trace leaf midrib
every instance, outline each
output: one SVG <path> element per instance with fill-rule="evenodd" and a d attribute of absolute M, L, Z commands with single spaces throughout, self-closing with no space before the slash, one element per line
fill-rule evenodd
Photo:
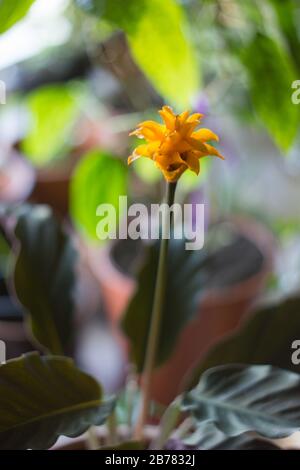
<path fill-rule="evenodd" d="M 224 408 L 232 410 L 233 412 L 246 414 L 259 417 L 266 420 L 266 416 L 270 421 L 270 418 L 276 422 L 287 423 L 289 428 L 297 429 L 298 427 L 290 421 L 287 421 L 282 418 L 271 415 L 261 412 L 257 410 L 253 411 L 246 408 L 242 408 L 227 402 L 222 402 L 222 404 L 216 399 L 207 397 L 207 395 L 202 395 L 202 397 L 197 397 L 195 402 L 202 402 L 211 404 L 217 408 Z M 198 411 L 195 407 L 193 411 Z"/>
<path fill-rule="evenodd" d="M 0 430 L 0 435 L 8 431 L 37 422 L 41 421 L 48 418 L 65 414 L 69 414 L 75 411 L 79 411 L 84 410 L 90 408 L 97 407 L 101 405 L 102 401 L 100 398 L 96 400 L 92 400 L 88 402 L 81 403 L 65 408 L 61 408 L 57 410 L 39 415 L 38 417 L 34 417 L 30 419 L 6 428 L 7 429 Z"/>

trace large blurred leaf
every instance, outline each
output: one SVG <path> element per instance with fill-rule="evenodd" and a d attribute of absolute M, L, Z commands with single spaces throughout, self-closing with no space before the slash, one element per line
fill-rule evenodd
<path fill-rule="evenodd" d="M 34 206 L 19 216 L 15 232 L 20 244 L 20 250 L 16 263 L 14 277 L 15 290 L 20 301 L 29 313 L 30 323 L 33 334 L 40 344 L 53 354 L 60 354 L 68 351 L 73 335 L 72 323 L 74 306 L 73 293 L 75 282 L 75 271 L 76 253 L 69 237 L 63 230 L 48 206 Z"/>
<path fill-rule="evenodd" d="M 184 30 L 187 26 L 182 9 L 175 0 L 126 0 L 108 0 L 94 0 L 87 5 L 92 4 L 92 10 L 95 14 L 104 18 L 117 27 L 122 29 L 126 32 L 133 56 L 154 86 L 167 100 L 181 107 L 189 105 L 192 97 L 196 93 L 199 86 L 198 66 L 196 56 Z M 86 3 L 78 0 L 79 5 Z"/>
<path fill-rule="evenodd" d="M 76 102 L 76 94 L 68 85 L 57 85 L 44 86 L 34 91 L 27 96 L 26 102 L 30 115 L 31 120 L 29 132 L 22 143 L 22 148 L 28 158 L 35 164 L 40 166 L 48 163 L 53 159 L 61 155 L 68 150 L 71 133 L 75 120 L 78 114 L 78 108 Z"/>
<path fill-rule="evenodd" d="M 213 424 L 221 431 L 229 436 L 235 436 L 248 431 L 253 431 L 263 436 L 274 439 L 287 436 L 300 429 L 300 375 L 281 369 L 270 366 L 257 366 L 232 365 L 217 367 L 209 370 L 204 373 L 197 387 L 184 396 L 182 406 L 183 410 L 191 413 L 200 425 L 207 423 Z"/>
<path fill-rule="evenodd" d="M 0 449 L 45 449 L 51 447 L 60 435 L 74 437 L 80 435 L 91 425 L 98 425 L 103 423 L 111 411 L 112 403 L 103 401 L 101 388 L 93 378 L 77 369 L 70 359 L 59 357 L 41 357 L 35 352 L 7 362 L 0 366 Z"/>
<path fill-rule="evenodd" d="M 183 328 L 199 311 L 201 297 L 208 288 L 219 288 L 234 284 L 250 277 L 261 268 L 262 260 L 262 255 L 252 243 L 243 237 L 238 237 L 222 225 L 213 229 L 211 236 L 206 238 L 206 249 L 192 251 L 186 250 L 185 245 L 186 240 L 176 240 L 172 239 L 169 245 L 167 285 L 162 321 L 160 338 L 156 362 L 157 366 L 161 364 L 170 356 Z M 142 370 L 152 311 L 152 305 L 157 272 L 158 254 L 158 242 L 149 249 L 146 261 L 139 274 L 137 280 L 138 288 L 129 305 L 123 320 L 123 328 L 130 340 L 132 355 L 140 372 Z M 221 240 L 225 237 L 226 243 L 216 241 L 218 235 Z"/>
<path fill-rule="evenodd" d="M 127 168 L 124 163 L 106 152 L 95 150 L 90 152 L 81 160 L 76 169 L 72 179 L 70 196 L 71 200 L 71 212 L 73 219 L 77 225 L 85 234 L 93 239 L 97 240 L 96 228 L 100 218 L 96 215 L 97 207 L 102 204 L 110 204 L 115 207 L 117 218 L 119 215 L 119 196 L 127 194 Z"/>
<path fill-rule="evenodd" d="M 190 446 L 194 449 L 195 447 L 200 450 L 272 450 L 280 450 L 276 445 L 270 442 L 254 436 L 249 433 L 244 433 L 237 436 L 227 436 L 210 423 L 206 423 L 204 426 L 200 426 L 194 433 L 183 440 L 184 444 Z"/>
<path fill-rule="evenodd" d="M 160 335 L 156 360 L 156 366 L 162 364 L 170 355 L 176 343 L 179 334 L 186 323 L 191 320 L 193 316 L 197 311 L 201 294 L 204 290 L 205 274 L 201 269 L 203 259 L 198 252 L 185 250 L 185 240 L 170 240 L 169 246 L 167 283 Z M 149 250 L 146 261 L 137 278 L 138 288 L 129 305 L 122 322 L 123 329 L 130 340 L 132 357 L 137 365 L 139 371 L 142 371 L 145 356 L 147 341 L 151 319 L 153 298 L 157 271 L 159 244 L 155 243 Z"/>
<path fill-rule="evenodd" d="M 0 34 L 4 32 L 24 17 L 35 0 L 0 0 Z"/>
<path fill-rule="evenodd" d="M 247 47 L 243 48 L 241 55 L 244 63 L 248 71 L 250 84 L 250 93 L 256 112 L 268 130 L 270 135 L 281 149 L 285 151 L 289 148 L 294 141 L 299 127 L 300 116 L 299 107 L 291 103 L 291 85 L 293 81 L 297 79 L 297 75 L 289 56 L 286 51 L 270 38 L 261 34 L 257 34 L 253 40 Z"/>
<path fill-rule="evenodd" d="M 274 7 L 277 14 L 278 22 L 284 35 L 289 47 L 292 56 L 297 66 L 300 72 L 300 59 L 299 50 L 300 46 L 299 25 L 299 4 L 298 0 L 269 0 Z"/>
<path fill-rule="evenodd" d="M 191 386 L 195 386 L 199 380 L 204 371 L 214 366 L 233 363 L 258 364 L 269 364 L 296 372 L 300 373 L 300 365 L 294 365 L 291 359 L 292 351 L 291 346 L 294 340 L 300 337 L 300 297 L 295 297 L 269 306 L 263 307 L 251 314 L 250 318 L 243 324 L 237 332 L 214 347 L 201 362 L 194 372 L 192 373 Z"/>
<path fill-rule="evenodd" d="M 145 13 L 134 30 L 127 33 L 129 42 L 134 57 L 158 91 L 169 101 L 180 107 L 184 107 L 189 105 L 193 96 L 197 91 L 200 84 L 197 70 L 198 66 L 196 57 L 183 32 L 185 27 L 183 13 L 177 3 L 172 0 L 148 0 Z"/>

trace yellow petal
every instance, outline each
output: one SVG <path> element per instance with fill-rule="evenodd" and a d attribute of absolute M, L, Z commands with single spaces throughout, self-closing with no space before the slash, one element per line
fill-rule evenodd
<path fill-rule="evenodd" d="M 186 139 L 187 141 L 191 146 L 193 150 L 197 150 L 201 152 L 201 153 L 205 153 L 207 150 L 206 145 L 199 140 L 196 139 L 192 137 L 190 137 Z"/>
<path fill-rule="evenodd" d="M 188 122 L 186 121 L 181 127 L 179 131 L 182 137 L 183 138 L 187 138 L 185 137 L 191 136 L 191 135 L 195 128 L 198 124 L 199 123 L 195 121 L 193 122 Z"/>
<path fill-rule="evenodd" d="M 200 141 L 201 142 L 205 142 L 211 140 L 219 141 L 219 137 L 213 132 L 210 129 L 202 128 L 192 134 L 191 137 Z"/>
<path fill-rule="evenodd" d="M 128 164 L 130 164 L 134 161 L 142 156 L 150 158 L 153 158 L 153 156 L 157 151 L 159 147 L 159 142 L 152 142 L 154 143 L 147 144 L 143 144 L 137 147 L 133 152 L 128 158 Z"/>
<path fill-rule="evenodd" d="M 163 119 L 167 128 L 172 131 L 176 128 L 175 127 L 176 116 L 173 111 L 171 107 L 167 106 L 163 106 L 163 107 L 159 112 L 159 113 Z"/>
<path fill-rule="evenodd" d="M 187 119 L 189 115 L 189 111 L 185 111 L 183 112 L 177 117 L 180 122 L 180 123 L 184 123 Z"/>
<path fill-rule="evenodd" d="M 137 129 L 131 133 L 129 134 L 131 135 L 135 135 L 139 137 L 145 138 L 146 140 L 151 141 L 159 140 L 163 139 L 166 131 L 166 127 L 160 124 L 153 121 L 146 121 L 139 124 Z"/>
<path fill-rule="evenodd" d="M 154 160 L 161 169 L 166 169 L 166 170 L 171 166 L 176 167 L 184 163 L 180 156 L 180 154 L 176 152 L 175 152 L 171 154 L 158 153 L 155 155 Z"/>
<path fill-rule="evenodd" d="M 178 153 L 171 154 L 173 155 L 168 155 L 156 154 L 154 160 L 157 167 L 162 171 L 164 176 L 167 181 L 171 182 L 175 182 L 188 167 L 185 161 L 183 161 Z"/>
<path fill-rule="evenodd" d="M 222 159 L 223 160 L 225 160 L 225 158 L 216 148 L 211 145 L 207 144 L 202 144 L 205 145 L 206 150 L 206 154 L 204 155 L 213 155 L 218 157 Z"/>
<path fill-rule="evenodd" d="M 172 183 L 177 181 L 184 171 L 186 171 L 187 167 L 186 165 L 181 165 L 180 167 L 173 171 L 162 171 L 164 176 L 167 181 Z"/>
<path fill-rule="evenodd" d="M 194 122 L 196 121 L 200 123 L 201 119 L 205 116 L 203 114 L 199 113 L 195 113 L 191 115 L 190 115 L 187 120 L 187 122 Z"/>
<path fill-rule="evenodd" d="M 167 154 L 176 152 L 181 153 L 191 149 L 192 148 L 190 144 L 182 138 L 182 136 L 179 132 L 175 131 L 176 132 L 169 133 L 169 134 L 163 141 L 160 146 L 160 153 L 167 153 Z"/>
<path fill-rule="evenodd" d="M 185 154 L 185 160 L 190 170 L 194 171 L 198 176 L 200 169 L 199 156 L 199 152 L 190 151 Z"/>

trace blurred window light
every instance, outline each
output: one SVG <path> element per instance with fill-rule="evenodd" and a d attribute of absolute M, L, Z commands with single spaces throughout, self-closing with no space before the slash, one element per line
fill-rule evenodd
<path fill-rule="evenodd" d="M 32 6 L 26 17 L 2 35 L 0 37 L 0 70 L 29 58 L 39 53 L 46 48 L 62 44 L 69 38 L 71 31 L 71 26 L 68 20 L 63 14 L 69 4 L 69 0 L 37 0 Z"/>

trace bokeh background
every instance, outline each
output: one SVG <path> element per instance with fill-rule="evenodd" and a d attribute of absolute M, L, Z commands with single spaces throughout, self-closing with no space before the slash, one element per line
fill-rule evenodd
<path fill-rule="evenodd" d="M 186 173 L 180 181 L 177 198 L 181 202 L 204 203 L 206 208 L 207 239 L 204 250 L 210 261 L 208 291 L 200 309 L 205 322 L 201 324 L 203 349 L 192 348 L 183 368 L 195 361 L 219 339 L 236 327 L 249 308 L 263 298 L 276 298 L 299 291 L 300 267 L 299 221 L 300 181 L 299 136 L 300 104 L 292 103 L 293 83 L 300 78 L 300 6 L 297 0 L 44 0 L 0 1 L 0 79 L 6 86 L 6 103 L 0 103 L 0 200 L 5 211 L 27 207 L 30 225 L 41 204 L 48 206 L 72 239 L 76 249 L 76 286 L 73 290 L 76 310 L 75 338 L 72 352 L 82 366 L 100 379 L 108 391 L 118 389 L 128 369 L 128 346 L 117 325 L 133 292 L 142 248 L 138 243 L 101 243 L 96 236 L 96 208 L 102 201 L 118 205 L 118 195 L 127 195 L 130 202 L 159 202 L 163 195 L 163 182 L 159 172 L 149 160 L 141 159 L 128 169 L 127 158 L 137 141 L 127 135 L 139 121 L 156 118 L 157 109 L 166 103 L 179 112 L 186 109 L 206 114 L 204 124 L 220 136 L 218 147 L 226 158 L 226 162 L 210 159 L 203 160 L 199 177 Z M 0 241 L 1 301 L 0 306 L 0 337 L 7 341 L 9 357 L 33 348 L 22 323 L 27 310 L 15 302 L 9 285 L 13 266 L 6 238 L 7 219 L 4 215 L 5 222 Z M 51 254 L 51 227 L 46 224 L 43 238 L 46 248 L 39 269 L 48 273 L 47 248 Z M 34 283 L 22 286 L 31 298 L 36 295 Z M 199 344 L 201 336 L 191 339 L 191 329 L 184 333 L 191 343 Z M 28 267 L 34 269 L 36 259 L 28 255 Z M 179 348 L 174 360 L 177 365 L 182 355 Z M 171 389 L 164 398 L 157 392 L 162 402 L 173 394 Z"/>

